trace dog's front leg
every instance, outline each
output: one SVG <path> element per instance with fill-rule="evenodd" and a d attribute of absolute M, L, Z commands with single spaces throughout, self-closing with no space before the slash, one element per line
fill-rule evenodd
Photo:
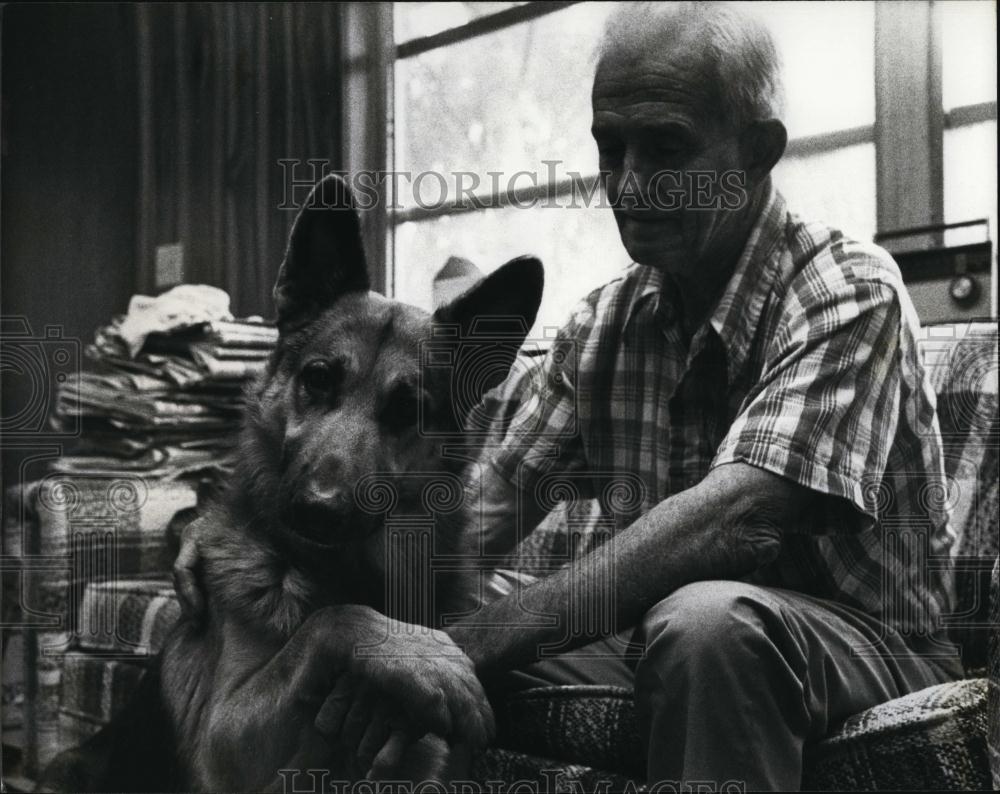
<path fill-rule="evenodd" d="M 320 768 L 327 768 L 332 758 L 329 748 L 312 726 L 317 710 L 345 668 L 350 652 L 346 637 L 335 632 L 336 616 L 322 610 L 314 614 L 285 643 L 257 635 L 245 624 L 229 621 L 222 627 L 217 667 L 212 677 L 213 691 L 195 748 L 194 777 L 200 790 L 259 791 L 271 789 L 280 780 L 279 770 L 315 761 Z"/>
<path fill-rule="evenodd" d="M 312 613 L 290 639 L 279 647 L 261 637 L 253 637 L 246 625 L 228 621 L 222 630 L 222 645 L 214 680 L 215 686 L 204 735 L 198 743 L 199 784 L 208 789 L 255 790 L 266 788 L 292 759 L 300 760 L 302 749 L 318 745 L 314 724 L 318 711 L 341 675 L 349 673 L 399 706 L 399 711 L 419 730 L 448 737 L 456 734 L 482 747 L 492 729 L 492 714 L 469 660 L 442 632 L 398 623 L 364 606 L 331 606 Z"/>

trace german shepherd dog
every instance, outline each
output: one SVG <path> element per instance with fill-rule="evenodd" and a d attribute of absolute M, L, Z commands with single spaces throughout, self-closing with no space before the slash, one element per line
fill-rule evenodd
<path fill-rule="evenodd" d="M 181 619 L 129 708 L 87 743 L 58 757 L 43 777 L 42 789 L 85 791 L 281 791 L 283 770 L 331 770 L 334 777 L 365 774 L 341 743 L 346 733 L 348 747 L 389 748 L 402 732 L 414 739 L 426 732 L 482 747 L 492 732 L 492 714 L 469 661 L 439 630 L 444 616 L 474 611 L 479 591 L 469 555 L 477 553 L 461 485 L 477 449 L 463 429 L 465 408 L 506 375 L 539 309 L 543 278 L 541 263 L 531 258 L 514 259 L 433 315 L 371 292 L 353 199 L 344 182 L 331 175 L 317 185 L 295 221 L 274 292 L 280 340 L 263 376 L 249 389 L 238 464 L 229 492 L 197 520 L 205 608 L 201 617 Z M 444 330 L 458 340 L 454 353 L 491 360 L 480 376 L 460 384 L 444 370 L 423 365 L 422 344 Z M 415 775 L 440 775 L 441 760 L 426 757 L 445 743 L 425 745 L 394 756 Z M 515 318 L 516 330 L 476 347 L 476 330 L 485 316 Z M 440 648 L 432 664 L 415 662 L 414 646 Z M 445 441 L 464 442 L 461 455 L 445 456 Z"/>

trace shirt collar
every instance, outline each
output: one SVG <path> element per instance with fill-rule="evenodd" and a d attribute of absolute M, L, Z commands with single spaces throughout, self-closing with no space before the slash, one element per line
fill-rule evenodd
<path fill-rule="evenodd" d="M 772 185 L 765 203 L 755 222 L 736 266 L 707 322 L 708 326 L 715 330 L 727 351 L 729 377 L 731 382 L 747 360 L 751 342 L 773 282 L 777 258 L 774 254 L 783 236 L 786 214 L 786 205 L 780 193 Z M 664 291 L 673 289 L 671 282 L 658 268 L 632 263 L 633 288 L 625 317 L 625 328 L 630 325 L 640 305 L 649 300 L 654 300 L 654 312 L 658 312 L 666 325 L 674 320 L 673 300 L 670 295 L 663 301 Z M 695 332 L 694 339 L 704 335 L 707 329 L 704 325 Z"/>
<path fill-rule="evenodd" d="M 630 271 L 627 277 L 632 283 L 632 289 L 628 301 L 625 317 L 625 329 L 629 327 L 632 322 L 639 307 L 649 300 L 654 300 L 654 312 L 659 311 L 661 304 L 661 296 L 666 286 L 666 280 L 662 271 L 657 268 L 633 262 L 629 267 Z M 662 301 L 663 307 L 669 307 L 670 301 Z"/>
<path fill-rule="evenodd" d="M 731 383 L 745 363 L 767 299 L 773 288 L 780 257 L 780 244 L 783 239 L 787 213 L 785 202 L 780 193 L 771 185 L 768 197 L 752 229 L 736 267 L 708 320 L 709 325 L 715 330 L 727 351 L 729 379 Z"/>

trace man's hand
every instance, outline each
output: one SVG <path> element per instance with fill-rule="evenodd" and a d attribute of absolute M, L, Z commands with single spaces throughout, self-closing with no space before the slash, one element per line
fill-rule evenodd
<path fill-rule="evenodd" d="M 404 769 L 404 758 L 412 754 L 417 743 L 424 739 L 424 744 L 432 735 L 406 717 L 397 705 L 354 674 L 347 674 L 340 678 L 334 690 L 328 697 L 315 720 L 316 729 L 327 738 L 336 749 L 350 779 L 378 779 L 401 778 L 416 771 L 412 763 Z M 430 754 L 419 766 L 419 778 L 435 778 L 434 770 L 448 754 L 449 748 L 445 741 L 438 738 L 438 752 Z"/>
<path fill-rule="evenodd" d="M 471 752 L 485 747 L 494 735 L 493 713 L 470 660 L 444 632 L 391 620 L 365 607 L 352 607 L 347 625 L 341 624 L 356 641 L 346 669 L 318 712 L 315 723 L 317 729 L 349 753 L 360 769 L 378 777 L 391 772 L 400 762 L 407 748 L 426 734 L 434 734 Z"/>
<path fill-rule="evenodd" d="M 184 617 L 199 621 L 203 616 L 205 608 L 205 596 L 198 576 L 201 558 L 197 540 L 201 525 L 201 519 L 197 519 L 187 524 L 182 531 L 180 549 L 173 566 L 173 582 Z"/>

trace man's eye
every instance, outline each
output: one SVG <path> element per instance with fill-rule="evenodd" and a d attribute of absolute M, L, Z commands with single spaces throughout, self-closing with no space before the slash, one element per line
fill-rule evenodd
<path fill-rule="evenodd" d="M 681 137 L 671 137 L 657 142 L 655 149 L 656 154 L 661 158 L 669 158 L 678 159 L 690 157 L 693 152 L 693 148 L 691 142 Z"/>
<path fill-rule="evenodd" d="M 652 142 L 648 145 L 650 154 L 659 158 L 675 158 L 683 154 L 685 148 L 680 142 L 670 139 Z"/>
<path fill-rule="evenodd" d="M 315 361 L 308 364 L 302 371 L 300 376 L 302 384 L 310 392 L 316 394 L 329 394 L 336 388 L 338 380 L 338 372 L 326 362 L 320 361 Z"/>

